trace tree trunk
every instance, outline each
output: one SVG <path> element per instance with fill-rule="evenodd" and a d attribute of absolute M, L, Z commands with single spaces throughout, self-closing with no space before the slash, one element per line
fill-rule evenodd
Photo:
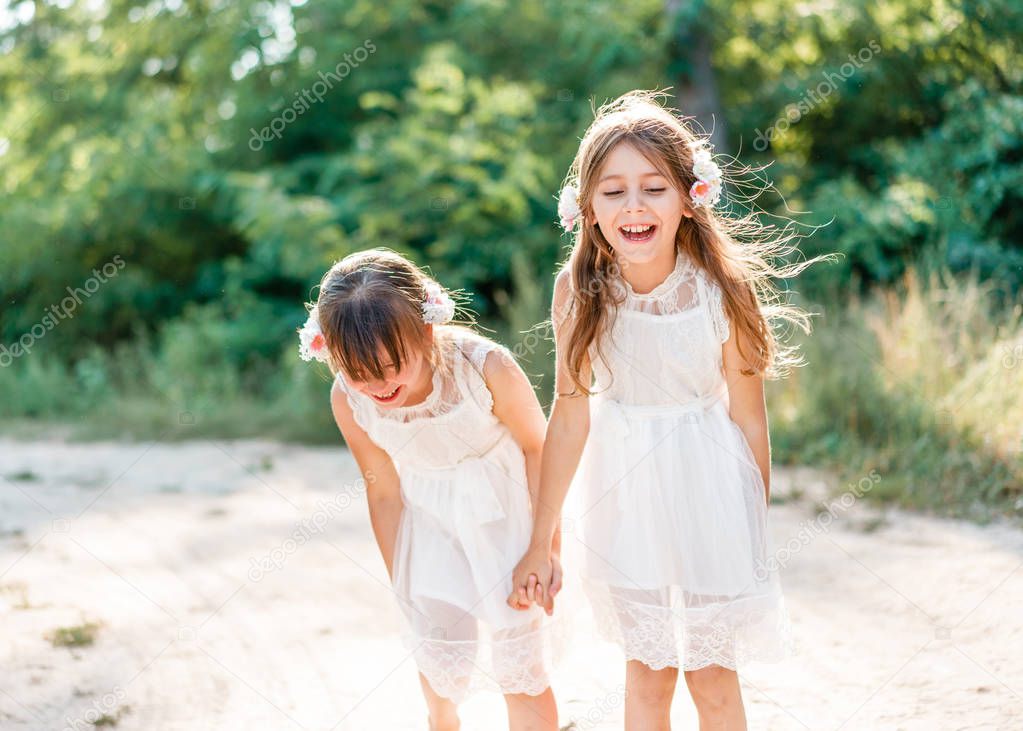
<path fill-rule="evenodd" d="M 666 15 L 671 28 L 670 64 L 675 77 L 674 93 L 676 106 L 683 115 L 696 118 L 697 128 L 709 133 L 717 154 L 727 152 L 727 131 L 711 60 L 712 49 L 706 16 L 709 11 L 704 0 L 666 0 Z"/>

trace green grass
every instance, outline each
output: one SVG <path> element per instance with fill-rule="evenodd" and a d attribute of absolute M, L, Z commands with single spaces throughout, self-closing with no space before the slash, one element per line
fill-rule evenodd
<path fill-rule="evenodd" d="M 774 457 L 783 462 L 812 464 L 838 469 L 844 481 L 852 481 L 876 469 L 881 478 L 867 494 L 869 500 L 985 522 L 998 515 L 1023 518 L 1023 433 L 1023 324 L 1020 305 L 998 308 L 993 287 L 934 275 L 925 282 L 911 272 L 897 290 L 881 292 L 841 307 L 828 307 L 803 349 L 809 366 L 796 370 L 791 378 L 768 384 Z"/>
<path fill-rule="evenodd" d="M 153 353 L 142 345 L 132 345 L 107 354 L 96 350 L 72 366 L 64 366 L 56 359 L 45 359 L 41 350 L 0 370 L 0 414 L 3 433 L 16 439 L 33 439 L 55 434 L 71 440 L 117 439 L 174 441 L 213 438 L 267 438 L 306 443 L 337 443 L 339 438 L 329 408 L 330 374 L 323 365 L 300 362 L 294 348 L 284 347 L 278 359 L 257 361 L 242 375 L 228 359 L 208 363 L 204 352 L 198 349 L 191 361 L 183 353 Z"/>
<path fill-rule="evenodd" d="M 98 623 L 86 623 L 81 625 L 58 628 L 47 636 L 54 647 L 70 647 L 74 648 L 90 646 L 94 643 L 96 634 L 99 628 Z"/>
<path fill-rule="evenodd" d="M 1023 306 L 998 304 L 995 289 L 975 281 L 933 276 L 923 281 L 911 272 L 899 287 L 845 303 L 824 305 L 813 334 L 802 343 L 807 363 L 786 379 L 767 384 L 775 463 L 803 464 L 836 470 L 843 485 L 876 470 L 880 478 L 867 494 L 869 500 L 985 522 L 998 515 L 1023 517 L 1023 387 Z M 278 358 L 257 360 L 240 374 L 228 354 L 211 353 L 206 339 L 181 332 L 173 347 L 158 352 L 138 343 L 108 355 L 96 350 L 70 368 L 38 352 L 0 371 L 0 414 L 6 435 L 30 439 L 52 434 L 74 439 L 182 440 L 216 438 L 268 438 L 308 444 L 339 444 L 329 408 L 329 374 L 322 365 L 300 362 L 288 335 Z M 530 277 L 526 264 L 515 265 L 516 297 L 498 296 L 503 323 L 488 332 L 512 349 L 535 384 L 542 404 L 548 407 L 553 386 L 552 344 L 546 330 L 533 326 L 548 316 L 550 285 Z M 8 475 L 8 479 L 32 479 L 27 473 Z M 264 461 L 255 469 L 272 470 L 272 461 Z"/>
<path fill-rule="evenodd" d="M 113 727 L 118 725 L 120 718 L 120 712 L 115 717 L 108 714 L 104 714 L 98 717 L 92 724 L 95 727 Z"/>
<path fill-rule="evenodd" d="M 71 365 L 64 365 L 56 353 L 47 353 L 44 339 L 33 353 L 0 370 L 0 433 L 20 439 L 44 438 L 51 430 L 70 440 L 118 439 L 175 441 L 214 438 L 264 438 L 308 444 L 339 444 L 340 436 L 332 418 L 329 401 L 331 375 L 324 364 L 302 362 L 297 355 L 297 336 L 283 330 L 279 354 L 244 357 L 217 343 L 228 339 L 224 324 L 198 319 L 179 323 L 156 347 L 144 338 L 108 353 L 95 347 Z M 552 345 L 544 328 L 532 328 L 548 316 L 550 285 L 541 285 L 521 257 L 515 263 L 516 297 L 499 296 L 504 321 L 482 331 L 511 347 L 534 382 L 545 406 L 553 389 Z M 272 469 L 272 460 L 256 466 L 263 471 Z"/>

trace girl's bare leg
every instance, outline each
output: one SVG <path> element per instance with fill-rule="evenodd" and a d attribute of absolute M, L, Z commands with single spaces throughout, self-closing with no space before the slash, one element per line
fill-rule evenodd
<path fill-rule="evenodd" d="M 626 676 L 625 731 L 670 731 L 670 711 L 679 669 L 671 667 L 656 671 L 640 661 L 628 661 Z"/>
<path fill-rule="evenodd" d="M 449 699 L 438 695 L 432 688 L 425 677 L 420 673 L 420 679 L 429 713 L 429 731 L 457 731 L 460 727 L 456 704 Z"/>
<path fill-rule="evenodd" d="M 542 694 L 535 696 L 524 694 L 513 694 L 505 695 L 508 711 L 509 731 L 558 731 L 558 717 L 556 703 L 552 690 L 548 687 Z"/>
<path fill-rule="evenodd" d="M 699 731 L 746 731 L 747 725 L 737 672 L 718 665 L 711 665 L 698 670 L 685 672 L 685 679 L 699 715 Z"/>

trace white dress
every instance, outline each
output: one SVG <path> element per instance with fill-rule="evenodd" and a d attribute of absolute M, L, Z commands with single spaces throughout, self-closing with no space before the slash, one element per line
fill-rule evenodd
<path fill-rule="evenodd" d="M 749 660 L 778 661 L 792 650 L 787 614 L 765 527 L 767 514 L 763 479 L 744 435 L 729 415 L 721 346 L 729 337 L 729 324 L 722 307 L 720 289 L 681 252 L 670 275 L 649 294 L 636 294 L 620 276 L 611 284 L 614 295 L 625 300 L 603 341 L 605 362 L 598 358 L 596 346 L 589 348 L 594 375 L 589 436 L 566 503 L 564 534 L 579 555 L 582 583 L 590 599 L 601 634 L 622 646 L 627 660 L 639 660 L 655 670 L 670 666 L 689 671 L 714 664 L 732 669 Z"/>
<path fill-rule="evenodd" d="M 392 585 L 410 629 L 402 639 L 435 692 L 458 702 L 482 687 L 505 693 L 541 694 L 549 685 L 548 673 L 554 660 L 549 621 L 540 607 L 518 612 L 505 603 L 512 589 L 512 571 L 529 546 L 532 524 L 524 454 L 506 426 L 492 413 L 493 399 L 483 377 L 483 365 L 490 351 L 511 359 L 510 351 L 488 340 L 457 329 L 451 332 L 457 347 L 449 354 L 451 376 L 443 377 L 440 367 L 434 370 L 432 391 L 421 405 L 384 410 L 363 394 L 349 389 L 340 375 L 337 379 L 347 394 L 356 421 L 392 459 L 399 474 L 403 507 L 394 554 Z"/>

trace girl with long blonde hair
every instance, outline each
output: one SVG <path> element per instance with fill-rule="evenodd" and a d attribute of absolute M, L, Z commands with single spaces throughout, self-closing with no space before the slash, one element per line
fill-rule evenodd
<path fill-rule="evenodd" d="M 601 109 L 581 142 L 558 206 L 564 228 L 575 235 L 571 256 L 556 278 L 552 312 L 556 349 L 556 390 L 543 452 L 537 517 L 530 547 L 514 572 L 511 607 L 550 602 L 556 554 L 551 545 L 565 510 L 564 552 L 575 546 L 579 573 L 603 634 L 620 645 L 626 657 L 626 729 L 670 729 L 670 707 L 678 673 L 682 669 L 704 729 L 745 729 L 746 723 L 736 668 L 750 660 L 778 661 L 791 649 L 789 622 L 766 527 L 770 481 L 770 452 L 763 379 L 799 362 L 794 350 L 781 344 L 776 325 L 788 323 L 808 330 L 808 315 L 783 301 L 771 279 L 792 277 L 812 262 L 774 263 L 796 251 L 797 233 L 789 226 L 777 231 L 752 214 L 729 214 L 720 206 L 726 185 L 732 187 L 705 139 L 691 130 L 688 121 L 661 105 L 657 93 L 633 91 Z"/>

